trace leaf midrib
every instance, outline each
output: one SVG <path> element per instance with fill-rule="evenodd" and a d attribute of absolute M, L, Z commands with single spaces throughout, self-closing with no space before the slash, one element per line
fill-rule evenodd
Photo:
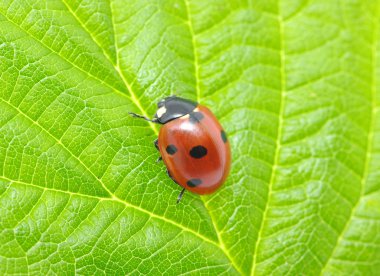
<path fill-rule="evenodd" d="M 197 48 L 196 38 L 192 21 L 192 17 L 190 11 L 190 5 L 189 0 L 184 0 L 185 8 L 186 6 L 187 18 L 187 23 L 191 37 L 192 46 L 193 50 L 194 62 L 194 69 L 195 85 L 197 101 L 199 104 L 201 96 L 200 91 L 200 84 L 199 65 L 199 61 L 197 52 L 196 48 Z"/>
<path fill-rule="evenodd" d="M 194 60 L 194 68 L 195 86 L 197 102 L 200 103 L 201 97 L 200 84 L 200 80 L 199 67 L 200 67 L 198 55 L 196 48 L 197 48 L 196 37 L 193 26 L 189 0 L 184 0 L 187 16 L 187 24 L 188 26 L 192 44 Z M 218 230 L 214 217 L 211 213 L 207 205 L 206 199 L 200 196 L 206 211 L 207 211 L 218 239 L 219 244 L 218 247 L 223 251 L 226 256 L 230 261 L 233 267 L 242 275 L 243 275 L 241 268 L 237 264 L 235 260 L 231 255 L 228 249 L 225 245 L 221 234 Z"/>
<path fill-rule="evenodd" d="M 133 91 L 132 87 L 127 80 L 120 66 L 119 48 L 118 46 L 115 29 L 115 24 L 113 14 L 113 7 L 112 0 L 110 0 L 110 9 L 114 36 L 115 49 L 116 55 L 116 65 L 112 65 L 122 80 L 124 84 L 129 92 L 130 93 L 132 102 L 133 102 L 145 117 L 148 117 L 147 113 L 141 104 L 141 103 L 135 92 Z M 148 122 L 148 123 L 150 127 L 156 135 L 158 135 L 158 131 L 154 124 L 152 122 Z M 91 33 L 87 31 L 89 33 L 90 37 L 93 37 Z"/>

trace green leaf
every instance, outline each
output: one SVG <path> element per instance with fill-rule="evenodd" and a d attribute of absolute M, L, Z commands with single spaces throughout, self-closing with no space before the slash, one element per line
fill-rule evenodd
<path fill-rule="evenodd" d="M 148 274 L 308 275 L 375 274 L 380 270 L 380 85 L 380 2 L 376 0 L 262 0 L 240 1 L 162 0 L 154 1 L 132 0 L 1 0 L 0 5 L 0 274 Z M 155 163 L 158 154 L 152 143 L 158 133 L 158 127 L 130 117 L 130 111 L 150 116 L 154 114 L 157 100 L 174 93 L 198 101 L 212 109 L 228 133 L 233 155 L 232 171 L 225 185 L 214 195 L 202 196 L 186 193 L 180 205 L 175 204 L 180 189 L 166 175 L 164 165 Z"/>

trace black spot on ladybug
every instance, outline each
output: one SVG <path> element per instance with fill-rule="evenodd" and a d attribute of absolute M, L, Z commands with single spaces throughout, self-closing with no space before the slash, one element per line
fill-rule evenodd
<path fill-rule="evenodd" d="M 204 117 L 204 115 L 200 112 L 193 112 L 189 114 L 191 115 L 190 116 L 189 121 L 192 123 L 199 123 Z"/>
<path fill-rule="evenodd" d="M 228 142 L 227 141 L 227 136 L 224 130 L 221 130 L 221 137 L 224 143 Z"/>
<path fill-rule="evenodd" d="M 206 154 L 207 156 L 207 149 L 204 147 L 200 145 L 193 147 L 190 151 L 190 155 L 194 158 L 199 159 L 205 156 Z"/>
<path fill-rule="evenodd" d="M 195 179 L 191 179 L 187 181 L 187 185 L 190 187 L 196 187 L 200 185 L 201 183 L 202 185 L 202 181 L 201 179 L 193 178 Z"/>
<path fill-rule="evenodd" d="M 166 152 L 170 155 L 174 155 L 177 151 L 177 148 L 173 145 L 168 145 L 166 148 Z"/>

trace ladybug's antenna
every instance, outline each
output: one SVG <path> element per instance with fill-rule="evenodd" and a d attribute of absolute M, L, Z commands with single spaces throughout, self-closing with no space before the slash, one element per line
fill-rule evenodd
<path fill-rule="evenodd" d="M 142 115 L 131 112 L 128 112 L 131 116 L 136 118 L 140 118 L 153 123 L 160 123 L 157 120 L 157 118 L 151 119 L 148 118 Z"/>
<path fill-rule="evenodd" d="M 185 188 L 183 188 L 179 195 L 177 199 L 177 205 L 179 203 L 182 198 L 183 195 L 185 191 Z"/>

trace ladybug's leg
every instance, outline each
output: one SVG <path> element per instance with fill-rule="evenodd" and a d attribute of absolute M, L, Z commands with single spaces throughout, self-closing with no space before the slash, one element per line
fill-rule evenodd
<path fill-rule="evenodd" d="M 167 168 L 166 172 L 169 177 L 177 184 L 178 184 L 176 180 L 173 178 L 168 169 Z"/>
<path fill-rule="evenodd" d="M 185 188 L 183 188 L 179 195 L 177 199 L 177 205 L 179 203 L 182 198 L 183 195 L 185 191 Z"/>
<path fill-rule="evenodd" d="M 154 139 L 154 144 L 157 150 L 159 151 L 158 140 L 157 138 L 155 141 Z M 156 161 L 157 163 L 161 161 L 162 161 L 162 156 L 160 156 Z"/>
<path fill-rule="evenodd" d="M 155 141 L 154 139 L 154 144 L 157 150 L 159 150 L 158 141 L 158 139 L 156 139 Z"/>
<path fill-rule="evenodd" d="M 151 119 L 148 118 L 142 115 L 141 115 L 131 112 L 128 113 L 133 117 L 140 118 L 150 122 L 156 123 L 160 123 L 157 118 Z"/>
<path fill-rule="evenodd" d="M 183 195 L 185 191 L 185 188 L 183 188 L 179 195 L 177 199 L 177 204 L 179 203 L 182 198 Z M 167 174 L 174 182 L 178 184 L 178 182 L 173 178 L 168 169 L 167 170 Z"/>

